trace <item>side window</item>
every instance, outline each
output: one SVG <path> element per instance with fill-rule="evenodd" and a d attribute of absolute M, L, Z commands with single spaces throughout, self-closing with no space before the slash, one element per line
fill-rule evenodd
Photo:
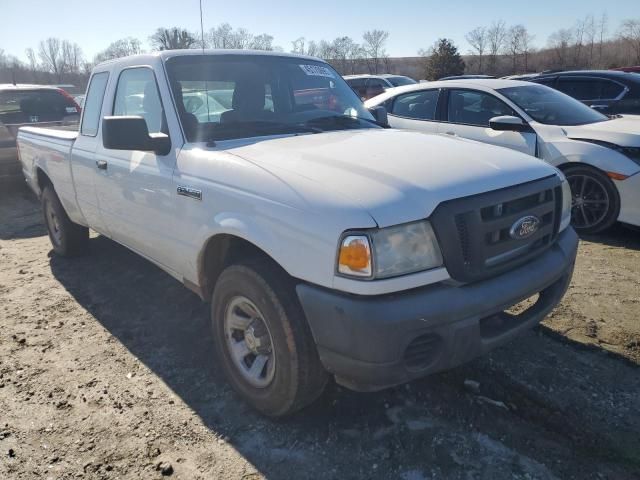
<path fill-rule="evenodd" d="M 536 79 L 530 80 L 533 82 L 551 87 L 553 87 L 556 79 L 556 77 L 549 77 L 551 78 Z"/>
<path fill-rule="evenodd" d="M 113 112 L 114 116 L 138 115 L 143 117 L 146 121 L 149 133 L 167 132 L 165 116 L 154 74 L 150 68 L 142 67 L 127 69 L 122 71 L 118 80 Z"/>
<path fill-rule="evenodd" d="M 560 78 L 557 89 L 579 100 L 592 100 L 600 98 L 600 81 L 596 79 L 580 78 Z"/>
<path fill-rule="evenodd" d="M 109 74 L 105 72 L 94 74 L 90 82 L 86 99 L 84 105 L 84 111 L 80 133 L 83 135 L 90 136 L 96 136 L 98 130 L 100 119 L 100 115 Z"/>
<path fill-rule="evenodd" d="M 450 90 L 449 94 L 448 109 L 448 121 L 454 123 L 464 124 L 489 127 L 489 121 L 492 117 L 505 115 L 518 116 L 515 112 L 501 100 L 488 93 L 478 91 L 466 90 Z"/>
<path fill-rule="evenodd" d="M 435 116 L 439 93 L 439 90 L 426 90 L 399 95 L 394 101 L 392 109 L 390 113 L 394 115 L 411 118 L 425 120 L 433 120 Z"/>
<path fill-rule="evenodd" d="M 602 87 L 601 94 L 600 98 L 604 100 L 611 100 L 615 99 L 622 94 L 624 90 L 624 86 L 616 82 L 604 79 L 601 79 Z"/>
<path fill-rule="evenodd" d="M 387 87 L 387 83 L 380 79 L 372 78 L 367 80 L 366 87 L 366 98 L 371 98 L 380 94 L 384 92 Z"/>

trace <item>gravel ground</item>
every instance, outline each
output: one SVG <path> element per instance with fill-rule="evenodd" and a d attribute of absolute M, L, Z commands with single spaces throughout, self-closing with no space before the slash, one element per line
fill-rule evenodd
<path fill-rule="evenodd" d="M 230 391 L 212 357 L 206 305 L 170 277 L 128 250 L 100 236 L 92 237 L 89 256 L 70 260 L 52 256 L 36 199 L 25 189 L 0 187 L 0 479 L 62 478 L 213 478 L 236 479 L 282 478 L 477 479 L 518 478 L 632 479 L 640 477 L 640 325 L 638 321 L 640 294 L 640 233 L 618 227 L 604 237 L 582 239 L 574 280 L 564 301 L 542 326 L 492 354 L 460 368 L 377 394 L 357 394 L 332 385 L 317 403 L 287 420 L 271 421 L 252 412 Z"/>

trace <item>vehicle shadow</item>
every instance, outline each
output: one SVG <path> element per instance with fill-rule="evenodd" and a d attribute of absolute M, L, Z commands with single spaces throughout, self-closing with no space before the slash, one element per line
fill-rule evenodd
<path fill-rule="evenodd" d="M 580 235 L 580 239 L 594 243 L 598 243 L 614 247 L 626 248 L 632 250 L 640 250 L 640 228 L 628 225 L 618 223 L 604 232 L 596 235 Z"/>
<path fill-rule="evenodd" d="M 30 190 L 24 181 L 6 182 L 0 182 L 0 240 L 4 240 L 30 238 L 42 236 L 47 234 L 46 230 L 42 222 L 40 204 L 34 193 Z"/>
<path fill-rule="evenodd" d="M 425 478 L 412 475 L 411 465 L 429 468 L 436 464 L 446 478 L 461 478 L 468 465 L 451 461 L 450 450 L 464 451 L 471 459 L 480 454 L 476 443 L 484 440 L 477 432 L 497 438 L 525 439 L 540 433 L 529 418 L 523 419 L 498 409 L 487 415 L 487 406 L 476 404 L 462 386 L 466 377 L 479 378 L 487 390 L 504 393 L 504 385 L 493 388 L 495 361 L 486 359 L 447 373 L 433 376 L 405 386 L 372 394 L 357 394 L 332 385 L 318 402 L 303 411 L 284 420 L 269 420 L 255 413 L 234 395 L 215 362 L 206 304 L 172 278 L 142 258 L 108 239 L 98 236 L 90 240 L 90 255 L 67 260 L 51 254 L 50 264 L 53 274 L 75 300 L 157 376 L 200 417 L 205 426 L 219 437 L 228 437 L 230 444 L 266 478 L 286 478 L 299 469 L 299 478 Z M 552 455 L 575 455 L 576 444 L 563 437 L 565 425 L 551 426 L 553 442 L 559 442 Z M 515 348 L 527 365 L 545 363 L 548 345 Z M 577 363 L 572 374 L 577 378 L 589 378 L 590 366 Z M 518 367 L 507 352 L 507 363 L 517 371 L 535 374 Z M 536 450 L 528 439 L 515 448 Z M 526 342 L 540 342 L 538 335 L 530 334 Z M 416 412 L 413 418 L 402 419 L 403 412 Z M 562 465 L 567 458 L 554 460 L 554 465 Z M 505 468 L 510 468 L 510 457 L 504 459 Z M 434 436 L 441 447 L 432 447 Z M 536 379 L 525 378 L 524 384 Z M 498 360 L 498 367 L 506 360 Z"/>

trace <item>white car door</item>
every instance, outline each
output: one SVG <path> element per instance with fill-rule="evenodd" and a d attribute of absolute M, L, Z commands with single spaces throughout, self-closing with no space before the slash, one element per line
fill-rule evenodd
<path fill-rule="evenodd" d="M 101 143 L 95 155 L 102 164 L 96 185 L 101 211 L 113 239 L 172 271 L 176 271 L 178 259 L 169 254 L 174 251 L 177 233 L 174 228 L 175 203 L 176 191 L 172 177 L 176 163 L 176 149 L 172 148 L 166 156 L 147 151 L 135 151 L 106 149 Z M 134 67 L 121 70 L 112 103 L 114 116 L 138 115 L 145 117 L 149 133 L 169 133 L 164 110 L 153 69 L 147 67 Z"/>
<path fill-rule="evenodd" d="M 398 95 L 388 103 L 388 120 L 390 125 L 394 128 L 399 128 L 415 130 L 430 133 L 438 133 L 439 129 L 439 122 L 435 121 L 440 90 L 438 89 L 426 89 L 424 90 L 414 91 Z"/>
<path fill-rule="evenodd" d="M 446 89 L 447 95 L 446 122 L 442 124 L 440 132 L 499 146 L 510 148 L 531 155 L 536 155 L 537 134 L 533 131 L 499 131 L 491 129 L 488 121 L 495 116 L 519 116 L 513 109 L 500 99 L 490 93 L 478 90 L 457 88 Z"/>

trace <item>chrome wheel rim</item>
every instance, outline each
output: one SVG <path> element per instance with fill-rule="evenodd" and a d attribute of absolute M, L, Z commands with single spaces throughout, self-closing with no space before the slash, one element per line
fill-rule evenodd
<path fill-rule="evenodd" d="M 54 243 L 58 246 L 61 244 L 62 238 L 62 233 L 58 216 L 57 215 L 50 202 L 47 201 L 45 205 L 45 215 L 49 232 Z"/>
<path fill-rule="evenodd" d="M 590 228 L 599 224 L 604 220 L 609 210 L 610 202 L 609 195 L 605 186 L 599 179 L 589 175 L 571 175 L 566 178 L 570 184 L 572 195 L 572 199 L 571 220 L 574 227 L 578 229 L 583 229 Z"/>
<path fill-rule="evenodd" d="M 235 296 L 228 304 L 225 310 L 224 325 L 227 349 L 234 364 L 241 376 L 251 385 L 257 388 L 265 388 L 273 381 L 275 370 L 275 356 L 273 350 L 272 336 L 261 312 L 253 302 L 244 296 Z"/>

